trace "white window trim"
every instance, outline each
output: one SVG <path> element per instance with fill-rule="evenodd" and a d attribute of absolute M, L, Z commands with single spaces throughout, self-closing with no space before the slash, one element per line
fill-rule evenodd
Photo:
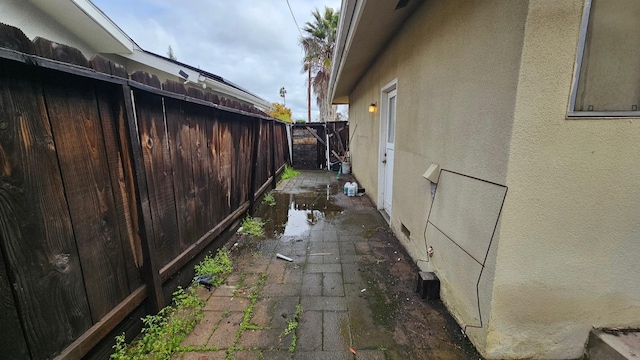
<path fill-rule="evenodd" d="M 585 0 L 584 8 L 576 59 L 572 87 L 569 104 L 568 115 L 569 119 L 578 119 L 617 118 L 640 117 L 640 111 L 575 111 L 575 106 L 582 64 L 584 53 L 588 27 L 592 3 L 592 0 Z"/>

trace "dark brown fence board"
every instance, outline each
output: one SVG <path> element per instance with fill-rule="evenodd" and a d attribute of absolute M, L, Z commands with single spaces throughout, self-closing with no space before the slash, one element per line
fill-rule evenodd
<path fill-rule="evenodd" d="M 147 184 L 142 146 L 140 138 L 137 134 L 138 124 L 134 113 L 132 91 L 128 85 L 122 85 L 122 101 L 123 107 L 119 109 L 118 124 L 122 153 L 128 155 L 123 157 L 123 165 L 127 182 L 128 194 L 136 194 L 129 202 L 132 215 L 132 223 L 136 237 L 136 248 L 140 247 L 142 258 L 140 262 L 141 266 L 141 276 L 144 284 L 148 286 L 149 299 L 148 303 L 150 311 L 156 312 L 163 308 L 165 304 L 159 273 L 158 256 L 156 250 L 153 223 L 151 215 L 151 204 Z"/>
<path fill-rule="evenodd" d="M 220 181 L 221 186 L 220 190 L 223 196 L 221 199 L 222 201 L 219 206 L 224 214 L 229 214 L 235 209 L 232 201 L 233 167 L 232 165 L 234 160 L 233 153 L 233 142 L 231 130 L 231 122 L 218 118 L 217 124 L 218 126 L 218 131 L 213 133 L 217 136 L 217 146 L 219 153 L 219 161 L 217 174 Z"/>
<path fill-rule="evenodd" d="M 193 181 L 191 142 L 191 128 L 189 120 L 185 116 L 182 103 L 171 99 L 165 99 L 165 104 L 167 123 L 167 127 L 169 135 L 169 145 L 172 156 L 173 166 L 174 170 L 173 175 L 175 199 L 177 208 L 177 216 L 180 246 L 181 250 L 187 247 L 190 240 L 195 239 L 195 189 Z"/>
<path fill-rule="evenodd" d="M 79 50 L 73 47 L 63 44 L 57 43 L 41 37 L 36 37 L 33 41 L 35 48 L 35 54 L 39 56 L 55 60 L 88 68 L 89 66 L 89 62 Z"/>
<path fill-rule="evenodd" d="M 232 195 L 231 199 L 232 209 L 237 209 L 243 203 L 249 200 L 251 181 L 253 146 L 255 127 L 250 127 L 237 120 L 238 116 L 232 116 L 231 132 L 232 146 L 232 166 L 233 170 L 232 174 Z"/>
<path fill-rule="evenodd" d="M 160 266 L 165 266 L 179 251 L 177 217 L 174 197 L 171 159 L 165 127 L 162 98 L 158 96 L 138 91 L 134 91 L 135 103 L 138 122 L 138 127 L 144 162 L 154 234 L 154 240 Z"/>
<path fill-rule="evenodd" d="M 118 226 L 120 233 L 121 243 L 128 279 L 129 292 L 142 285 L 139 271 L 141 252 L 139 242 L 134 233 L 133 217 L 129 201 L 134 194 L 134 190 L 128 187 L 124 172 L 120 140 L 116 129 L 118 125 L 116 119 L 121 123 L 125 119 L 118 119 L 124 115 L 123 105 L 118 95 L 119 86 L 97 86 L 96 96 L 98 103 L 106 153 L 111 181 Z"/>
<path fill-rule="evenodd" d="M 6 270 L 6 266 L 3 257 L 0 255 L 0 319 L 2 319 L 2 324 L 3 330 L 0 336 L 0 353 L 8 359 L 25 359 L 29 358 L 29 353 L 24 335 L 23 328 L 20 322 L 11 287 Z"/>
<path fill-rule="evenodd" d="M 33 44 L 20 29 L 6 24 L 0 23 L 0 47 L 7 48 L 13 50 L 19 51 L 24 53 L 33 54 L 35 53 L 35 49 Z"/>
<path fill-rule="evenodd" d="M 81 80 L 49 76 L 44 88 L 46 103 L 56 145 L 75 236 L 82 267 L 84 280 L 92 316 L 94 323 L 99 320 L 129 294 L 129 288 L 121 241 L 104 141 L 93 83 L 85 79 Z"/>
<path fill-rule="evenodd" d="M 205 120 L 202 112 L 196 107 L 188 107 L 186 110 L 189 118 L 192 125 L 190 135 L 191 140 L 192 162 L 193 178 L 195 190 L 195 239 L 189 239 L 189 241 L 194 241 L 210 229 L 209 222 L 206 218 L 206 205 L 208 197 L 207 193 L 208 189 L 208 167 L 205 161 L 206 151 L 206 147 Z"/>
<path fill-rule="evenodd" d="M 0 233 L 2 237 L 1 245 L 14 286 L 15 296 L 32 357 L 38 359 L 47 358 L 73 341 L 92 325 L 83 282 L 81 269 L 64 192 L 50 125 L 39 81 L 33 77 L 34 71 L 25 67 L 3 62 L 0 67 L 0 108 L 3 114 L 0 126 Z"/>
<path fill-rule="evenodd" d="M 147 287 L 143 285 L 136 289 L 121 302 L 114 307 L 102 318 L 97 322 L 81 336 L 77 339 L 56 357 L 56 360 L 71 359 L 79 359 L 83 357 L 135 309 L 143 302 L 147 295 Z"/>
<path fill-rule="evenodd" d="M 220 111 L 209 109 L 208 116 L 211 120 L 207 122 L 207 131 L 209 135 L 209 155 L 211 163 L 211 170 L 209 174 L 209 181 L 215 190 L 209 197 L 211 202 L 210 207 L 210 212 L 213 222 L 217 224 L 231 213 L 230 208 L 227 204 L 228 185 L 225 175 L 231 170 L 223 168 L 222 143 L 222 137 L 224 126 L 220 124 L 219 115 Z"/>

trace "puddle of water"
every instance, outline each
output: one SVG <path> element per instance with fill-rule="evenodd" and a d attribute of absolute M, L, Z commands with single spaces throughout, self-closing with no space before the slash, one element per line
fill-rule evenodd
<path fill-rule="evenodd" d="M 342 213 L 343 209 L 332 202 L 332 196 L 338 190 L 328 185 L 326 187 L 314 188 L 313 191 L 292 194 L 286 193 L 273 193 L 276 202 L 275 206 L 268 206 L 262 203 L 256 212 L 256 216 L 268 220 L 265 226 L 265 233 L 273 235 L 280 238 L 299 237 L 309 235 L 309 231 L 315 226 L 322 224 L 338 214 Z"/>

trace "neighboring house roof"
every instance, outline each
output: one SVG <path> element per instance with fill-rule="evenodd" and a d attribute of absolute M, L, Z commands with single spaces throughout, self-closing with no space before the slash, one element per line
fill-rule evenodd
<path fill-rule="evenodd" d="M 334 104 L 345 104 L 349 102 L 348 97 L 353 88 L 396 32 L 403 24 L 425 0 L 342 0 L 337 39 L 334 53 L 329 88 L 329 94 Z"/>
<path fill-rule="evenodd" d="M 104 54 L 114 54 L 159 70 L 166 73 L 182 78 L 191 83 L 254 105 L 264 109 L 271 109 L 271 103 L 219 76 L 178 61 L 144 50 L 95 5 L 89 0 L 27 0 L 50 16 L 80 39 L 85 42 L 99 53 Z"/>

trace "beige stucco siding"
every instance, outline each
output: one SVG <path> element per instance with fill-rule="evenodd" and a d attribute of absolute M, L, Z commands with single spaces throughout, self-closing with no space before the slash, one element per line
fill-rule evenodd
<path fill-rule="evenodd" d="M 640 119 L 567 120 L 566 115 L 572 82 L 583 7 L 583 0 L 546 1 L 531 0 L 527 20 L 515 112 L 507 181 L 509 192 L 502 216 L 487 353 L 496 358 L 547 358 L 560 359 L 581 357 L 591 327 L 640 327 L 640 260 Z"/>
<path fill-rule="evenodd" d="M 88 60 L 96 51 L 42 11 L 26 0 L 2 0 L 0 3 L 0 22 L 16 27 L 20 28 L 31 41 L 36 37 L 41 37 L 56 42 L 74 47 L 81 51 Z"/>
<path fill-rule="evenodd" d="M 352 151 L 353 171 L 358 180 L 380 207 L 378 184 L 380 113 L 371 114 L 366 111 L 371 102 L 381 105 L 381 87 L 397 78 L 397 117 L 391 226 L 421 268 L 428 269 L 424 231 L 431 202 L 430 183 L 421 176 L 431 163 L 437 163 L 444 169 L 501 184 L 506 182 L 511 131 L 527 5 L 527 1 L 492 0 L 488 1 L 457 0 L 453 1 L 429 1 L 419 8 L 392 40 L 350 94 L 350 121 L 353 134 Z M 484 326 L 481 330 L 468 329 L 469 336 L 481 349 L 484 345 L 493 278 L 493 270 L 497 236 L 487 256 L 491 234 L 481 239 L 474 237 L 473 228 L 466 225 L 469 219 L 483 229 L 495 227 L 498 214 L 493 205 L 501 202 L 504 192 L 503 188 L 487 187 L 483 181 L 452 175 L 443 179 L 438 188 L 438 196 L 447 201 L 436 202 L 431 215 L 461 213 L 467 218 L 452 219 L 440 215 L 439 225 L 447 230 L 462 226 L 461 232 L 453 234 L 466 250 L 478 255 L 481 265 L 431 226 L 427 230 L 427 241 L 435 250 L 431 265 L 444 282 L 442 296 L 462 326 L 479 324 L 478 300 L 483 310 Z M 476 293 L 476 284 L 482 270 L 479 298 Z M 408 238 L 401 233 L 402 224 L 411 232 Z M 490 203 L 488 211 L 484 199 Z M 487 194 L 486 199 L 477 195 Z"/>

